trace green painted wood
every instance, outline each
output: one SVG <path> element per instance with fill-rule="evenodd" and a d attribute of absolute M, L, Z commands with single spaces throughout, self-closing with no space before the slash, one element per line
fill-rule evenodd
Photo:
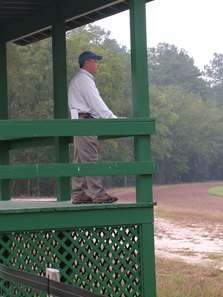
<path fill-rule="evenodd" d="M 56 179 L 56 188 L 57 200 L 61 201 L 65 200 L 70 199 L 71 195 L 71 191 L 70 176 L 63 176 L 59 174 Z M 56 162 L 59 163 L 68 163 L 70 162 L 69 157 L 69 139 L 60 137 L 60 139 L 58 136 L 55 140 L 56 158 Z M 59 173 L 60 172 L 60 168 L 58 172 Z"/>
<path fill-rule="evenodd" d="M 58 212 L 63 211 L 77 211 L 79 210 L 84 211 L 98 209 L 108 209 L 113 208 L 111 209 L 122 208 L 134 208 L 149 207 L 153 207 L 156 203 L 130 203 L 124 204 L 120 203 L 106 204 L 73 204 L 69 201 L 62 201 L 58 202 L 53 198 L 45 199 L 47 198 L 31 198 L 33 199 L 27 198 L 18 198 L 8 201 L 0 201 L 0 214 L 7 214 L 11 213 L 15 214 L 31 212 L 41 212 L 50 211 L 48 212 L 54 211 Z"/>
<path fill-rule="evenodd" d="M 100 10 L 100 8 L 113 6 L 112 5 L 112 2 L 114 5 L 116 1 L 116 3 L 119 1 L 109 0 L 99 0 L 95 1 L 83 0 L 78 3 L 78 6 L 73 0 L 69 0 L 63 7 L 63 13 L 64 19 L 69 19 L 73 17 L 74 15 L 77 19 L 77 16 L 82 15 L 87 15 L 86 11 L 87 12 Z M 108 10 L 107 11 L 108 15 L 112 15 L 113 13 Z M 126 6 L 123 6 L 124 9 L 128 9 L 128 5 L 124 5 Z M 105 17 L 106 16 L 102 13 L 101 17 Z"/>
<path fill-rule="evenodd" d="M 54 6 L 52 5 L 51 7 L 32 16 L 24 19 L 19 22 L 19 27 L 17 23 L 10 24 L 4 28 L 5 30 L 1 32 L 2 34 L 2 39 L 8 41 L 16 39 L 22 36 L 28 35 L 33 32 L 40 31 L 46 28 L 50 28 L 53 23 L 54 17 Z M 63 5 L 61 8 L 61 17 L 63 21 L 71 17 L 73 18 L 81 13 L 86 13 L 92 9 L 96 9 L 102 5 L 105 5 L 109 3 L 115 1 L 107 0 L 93 1 L 83 0 L 78 2 L 72 0 L 68 1 L 63 1 Z"/>
<path fill-rule="evenodd" d="M 68 118 L 68 110 L 67 87 L 67 76 L 66 53 L 66 44 L 65 23 L 61 19 L 61 14 L 60 16 L 61 8 L 59 3 L 55 10 L 55 20 L 53 24 L 52 31 L 52 45 L 53 67 L 53 79 L 54 101 L 54 119 L 64 119 Z"/>
<path fill-rule="evenodd" d="M 136 176 L 136 197 L 138 197 L 139 201 L 146 201 L 151 202 L 153 201 L 152 186 L 152 177 L 150 176 Z M 151 161 L 151 150 L 150 137 L 142 136 L 140 137 L 135 137 L 135 159 L 138 161 Z"/>
<path fill-rule="evenodd" d="M 53 65 L 53 78 L 54 100 L 54 118 L 59 119 L 68 118 L 68 110 L 67 87 L 67 76 L 66 53 L 66 42 L 65 25 L 64 21 L 61 21 L 61 6 L 59 2 L 55 8 L 54 15 L 54 21 L 52 29 L 53 32 L 52 37 L 52 43 Z M 55 141 L 56 163 L 69 163 L 69 139 L 56 137 Z M 61 201 L 66 197 L 70 197 L 71 193 L 70 178 L 66 177 L 58 177 L 56 180 L 56 187 L 57 199 Z"/>
<path fill-rule="evenodd" d="M 142 116 L 149 116 L 149 99 L 148 72 L 147 51 L 146 34 L 146 21 L 145 0 L 130 0 L 130 17 L 131 46 L 132 49 L 131 54 L 132 66 L 133 96 L 133 109 L 135 117 Z M 150 136 L 141 137 L 136 137 L 134 142 L 135 146 L 135 158 L 137 161 L 141 160 L 147 161 L 151 159 L 151 153 Z M 152 195 L 151 188 L 152 186 L 151 179 L 139 176 L 136 179 L 136 192 L 138 199 L 143 199 L 143 201 L 152 201 Z"/>
<path fill-rule="evenodd" d="M 53 137 L 43 137 L 35 138 L 29 137 L 31 138 L 25 138 L 13 139 L 7 140 L 8 145 L 10 150 L 21 149 L 34 147 L 43 146 L 50 146 L 55 145 L 55 138 Z M 126 137 L 121 135 L 120 135 L 118 136 L 99 136 L 98 139 L 101 140 L 110 139 Z M 73 141 L 73 136 L 68 136 L 67 139 L 68 143 L 72 143 Z"/>
<path fill-rule="evenodd" d="M 149 97 L 148 74 L 147 47 L 146 34 L 146 23 L 145 0 L 130 0 L 130 22 L 131 44 L 131 55 L 132 73 L 133 95 L 133 109 L 135 117 L 145 117 L 149 116 Z"/>
<path fill-rule="evenodd" d="M 6 49 L 6 45 L 4 42 L 0 42 L 0 119 L 8 119 L 8 109 L 7 80 L 7 62 Z M 9 164 L 9 148 L 8 143 L 2 143 L 0 140 L 0 166 Z M 0 180 L 0 200 L 9 200 L 10 198 L 10 184 L 9 180 Z"/>
<path fill-rule="evenodd" d="M 143 275 L 141 280 L 142 282 L 142 296 L 149 297 L 156 297 L 156 282 L 155 261 L 154 240 L 154 224 L 149 223 L 147 224 L 142 224 L 141 229 L 141 239 L 142 245 L 140 246 L 141 248 L 141 252 L 139 253 L 143 254 L 143 258 L 142 267 Z M 151 218 L 152 220 L 153 222 L 153 218 Z"/>
<path fill-rule="evenodd" d="M 76 286 L 108 296 L 123 296 L 134 297 L 151 296 L 145 295 L 144 280 L 150 284 L 150 275 L 145 275 L 149 271 L 144 269 L 144 259 L 145 245 L 143 241 L 148 239 L 141 236 L 143 229 L 149 230 L 144 225 L 152 224 L 152 215 L 153 204 L 134 204 L 78 206 L 65 207 L 55 206 L 42 208 L 37 211 L 33 209 L 17 209 L 13 209 L 14 213 L 7 210 L 0 215 L 0 262 L 5 265 L 12 266 L 16 269 L 43 275 L 47 265 L 59 269 L 63 281 Z M 16 296 L 27 296 L 28 292 L 24 293 L 24 288 L 18 288 L 13 284 L 6 284 L 0 280 L 2 293 L 5 297 L 8 286 L 11 291 L 18 290 Z M 54 202 L 62 205 L 69 204 L 64 202 Z M 16 224 L 16 228 L 12 222 Z"/>
<path fill-rule="evenodd" d="M 79 206 L 72 205 L 70 201 L 64 202 L 14 202 L 8 201 L 10 202 L 0 202 L 0 233 L 14 231 L 18 232 L 23 231 L 59 229 L 67 229 L 85 227 L 89 228 L 99 226 L 114 226 L 130 224 L 132 225 L 152 222 L 153 218 L 151 210 L 153 209 L 153 204 L 143 203 L 120 204 L 88 205 Z"/>
<path fill-rule="evenodd" d="M 31 16 L 20 21 L 19 24 L 17 23 L 8 24 L 8 26 L 4 28 L 1 28 L 1 38 L 7 42 L 13 40 L 20 38 L 18 37 L 29 35 L 31 32 L 40 31 L 44 28 L 50 28 L 52 23 L 52 8 L 48 9 L 46 9 L 37 14 Z"/>
<path fill-rule="evenodd" d="M 69 136 L 92 135 L 93 130 L 95 135 L 104 136 L 125 136 L 144 135 L 155 134 L 155 123 L 154 119 L 146 118 L 142 118 L 140 119 L 101 119 L 71 120 L 66 119 L 62 120 L 58 119 L 52 120 L 6 120 L 0 120 L 0 140 L 9 139 L 16 138 L 14 139 L 29 137 L 46 137 L 65 136 Z"/>
<path fill-rule="evenodd" d="M 27 138 L 13 139 L 7 140 L 8 145 L 10 150 L 21 149 L 34 147 L 43 146 L 50 146 L 55 145 L 55 138 L 53 137 L 41 137 L 39 138 Z M 101 140 L 118 138 L 127 137 L 124 135 L 120 135 L 118 136 L 99 136 L 98 139 Z M 69 143 L 73 143 L 73 136 L 67 137 L 67 142 Z"/>
<path fill-rule="evenodd" d="M 146 34 L 146 13 L 145 0 L 130 0 L 130 21 L 131 43 L 132 78 L 133 92 L 133 113 L 135 117 L 149 116 L 150 113 L 149 108 L 148 66 Z M 156 297 L 155 263 L 154 244 L 154 235 L 153 224 L 145 224 L 141 226 L 141 236 L 142 242 L 140 254 L 143 254 L 142 269 L 143 273 L 141 278 L 142 284 L 142 288 L 141 297 Z M 148 202 L 152 203 L 153 199 L 152 186 L 152 175 L 136 175 L 136 196 L 137 202 Z M 140 161 L 151 161 L 151 144 L 150 135 L 140 136 L 136 135 L 134 139 L 135 153 L 135 160 Z"/>
<path fill-rule="evenodd" d="M 62 2 L 61 9 L 61 20 L 65 21 L 66 20 L 74 19 L 73 23 L 69 22 L 69 29 L 75 28 L 83 25 L 90 22 L 91 20 L 93 21 L 115 14 L 124 10 L 128 9 L 128 2 L 123 1 L 105 0 L 90 1 L 88 0 L 77 1 L 69 0 L 59 1 L 59 3 Z M 18 39 L 24 36 L 29 36 L 32 32 L 36 32 L 46 30 L 46 37 L 51 36 L 51 26 L 53 22 L 54 9 L 52 1 L 48 0 L 44 1 L 49 4 L 49 8 L 46 8 L 37 13 L 33 12 L 33 14 L 27 16 L 27 10 L 24 2 L 21 5 L 20 12 L 23 8 L 25 12 L 25 17 L 21 20 L 16 22 L 16 18 L 13 23 L 8 23 L 7 26 L 1 27 L 0 25 L 0 35 L 2 40 L 9 41 Z M 92 14 L 92 13 L 102 9 L 104 11 L 100 13 L 94 13 L 90 19 L 83 20 L 83 16 Z M 37 37 L 35 41 L 43 38 L 40 34 L 39 38 Z M 105 9 L 111 6 L 116 6 L 112 9 Z M 122 4 L 122 3 L 117 7 L 118 2 L 126 2 Z M 56 5 L 58 2 L 56 0 Z"/>
<path fill-rule="evenodd" d="M 0 171 L 3 165 L 4 166 L 10 166 L 9 163 L 9 150 L 8 143 L 6 142 L 1 142 L 0 140 Z M 8 180 L 2 180 L 0 177 L 0 201 L 5 200 L 10 200 L 10 181 Z"/>
<path fill-rule="evenodd" d="M 152 188 L 152 175 L 155 171 L 154 163 L 150 162 L 151 156 L 150 135 L 155 132 L 154 120 L 147 118 L 149 113 L 148 79 L 146 33 L 145 0 L 129 0 L 130 10 L 131 51 L 132 69 L 134 119 L 100 120 L 67 120 L 67 106 L 63 105 L 66 100 L 65 37 L 65 28 L 63 22 L 67 17 L 72 18 L 89 12 L 100 7 L 109 6 L 117 1 L 102 0 L 92 1 L 83 0 L 77 3 L 71 0 L 66 0 L 56 12 L 55 6 L 15 24 L 11 24 L 4 30 L 0 28 L 1 40 L 15 39 L 32 32 L 47 29 L 46 33 L 53 36 L 54 86 L 55 116 L 56 120 L 24 121 L 6 121 L 7 116 L 0 116 L 0 122 L 1 158 L 0 177 L 2 183 L 9 183 L 9 179 L 14 178 L 56 177 L 61 179 L 58 191 L 60 199 L 69 199 L 68 191 L 62 192 L 62 185 L 67 186 L 66 182 L 70 176 L 103 175 L 136 175 L 136 189 L 137 203 L 127 207 L 119 204 L 111 205 L 72 206 L 70 202 L 55 202 L 33 206 L 29 203 L 22 202 L 20 206 L 13 204 L 6 206 L 9 201 L 0 203 L 0 232 L 5 234 L 0 236 L 1 244 L 6 250 L 0 249 L 0 257 L 10 263 L 19 263 L 28 269 L 33 269 L 32 264 L 36 261 L 35 254 L 39 251 L 43 260 L 38 269 L 45 267 L 45 257 L 59 261 L 64 278 L 69 280 L 71 271 L 75 271 L 75 265 L 70 266 L 69 259 L 73 258 L 74 250 L 69 246 L 74 238 L 74 234 L 78 234 L 79 251 L 75 251 L 75 255 L 81 259 L 88 254 L 92 256 L 97 248 L 95 242 L 100 242 L 96 257 L 90 261 L 91 265 L 95 265 L 97 260 L 109 255 L 109 270 L 115 258 L 114 270 L 118 265 L 117 276 L 126 265 L 126 259 L 131 258 L 132 252 L 129 248 L 133 243 L 133 252 L 136 251 L 135 258 L 128 263 L 129 267 L 137 267 L 137 272 L 131 271 L 130 275 L 123 274 L 121 285 L 119 277 L 114 278 L 112 285 L 118 290 L 133 284 L 132 291 L 128 296 L 152 297 L 156 296 L 154 258 L 154 244 Z M 69 164 L 67 149 L 70 138 L 74 135 L 91 135 L 93 130 L 95 135 L 105 137 L 119 137 L 134 136 L 135 144 L 135 162 L 126 162 L 87 164 Z M 8 164 L 8 152 L 10 148 L 18 148 L 27 145 L 37 144 L 45 145 L 50 143 L 55 138 L 57 164 L 33 164 L 12 166 Z M 108 277 L 109 271 L 100 266 L 99 270 Z M 1 60 L 5 53 L 4 46 L 0 50 Z M 7 85 L 2 79 L 0 83 L 5 89 Z M 31 246 L 31 253 L 22 252 Z M 81 274 L 79 270 L 78 281 L 81 285 Z M 0 73 L 6 78 L 3 68 Z M 91 273 L 86 261 L 86 270 Z M 102 229 L 96 232 L 95 226 Z M 134 281 L 130 279 L 135 272 Z M 6 99 L 6 88 L 3 92 Z M 110 240 L 114 243 L 111 249 Z M 17 231 L 25 231 L 18 235 Z M 30 234 L 26 231 L 36 231 Z M 86 243 L 89 249 L 85 251 Z M 42 252 L 42 245 L 46 249 Z M 133 290 L 137 289 L 137 296 Z M 88 282 L 92 284 L 89 276 Z M 26 138 L 26 143 L 21 142 Z M 87 277 L 83 276 L 83 282 Z M 48 253 L 51 248 L 50 257 Z M 67 268 L 71 270 L 66 273 Z"/>
<path fill-rule="evenodd" d="M 6 49 L 6 45 L 4 42 L 0 42 L 0 66 L 1 64 L 0 71 L 0 107 L 1 105 L 0 112 L 0 119 L 8 119 L 8 106 L 7 83 L 7 64 Z"/>
<path fill-rule="evenodd" d="M 154 162 L 110 162 L 106 163 L 80 163 L 68 164 L 64 163 L 56 164 L 37 164 L 15 165 L 2 165 L 0 168 L 0 179 L 7 179 L 14 178 L 12 179 L 29 178 L 36 178 L 59 177 L 84 176 L 104 175 L 102 176 L 125 175 L 147 175 L 152 174 L 156 171 Z"/>

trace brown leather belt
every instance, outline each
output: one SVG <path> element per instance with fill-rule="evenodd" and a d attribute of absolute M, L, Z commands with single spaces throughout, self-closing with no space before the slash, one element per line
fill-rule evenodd
<path fill-rule="evenodd" d="M 80 113 L 78 114 L 79 118 L 89 119 L 90 118 L 95 118 L 89 113 Z"/>

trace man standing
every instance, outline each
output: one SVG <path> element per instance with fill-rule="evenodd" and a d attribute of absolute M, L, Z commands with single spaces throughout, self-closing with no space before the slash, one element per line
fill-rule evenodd
<path fill-rule="evenodd" d="M 94 77 L 99 67 L 99 61 L 103 58 L 89 51 L 84 51 L 79 57 L 79 63 L 80 69 L 70 82 L 68 93 L 68 99 L 69 107 L 72 119 L 107 118 L 117 118 L 105 103 L 101 97 L 94 81 Z M 73 204 L 94 203 L 112 203 L 118 200 L 116 197 L 111 197 L 103 187 L 101 177 L 97 176 L 89 176 L 85 177 L 73 177 L 72 188 L 73 186 L 72 202 Z M 74 146 L 74 163 L 84 163 L 97 162 L 98 160 L 97 136 L 76 136 Z M 88 194 L 86 194 L 86 190 L 88 190 Z"/>

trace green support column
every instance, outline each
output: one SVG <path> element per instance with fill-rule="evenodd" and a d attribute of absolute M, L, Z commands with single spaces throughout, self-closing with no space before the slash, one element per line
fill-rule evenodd
<path fill-rule="evenodd" d="M 64 119 L 68 118 L 67 88 L 67 79 L 66 56 L 66 41 L 65 26 L 64 21 L 60 20 L 60 10 L 58 6 L 55 12 L 55 18 L 53 28 L 52 27 L 53 32 L 52 36 L 53 62 L 54 91 L 54 117 L 57 119 Z M 56 158 L 56 162 L 61 163 L 69 163 L 69 146 L 68 139 L 60 137 L 55 139 Z M 61 178 L 63 177 L 57 179 L 57 200 L 63 201 L 70 200 L 70 178 Z"/>
<path fill-rule="evenodd" d="M 156 282 L 155 263 L 154 242 L 154 227 L 152 223 L 148 223 L 150 224 L 143 224 L 141 230 L 142 234 L 141 235 L 141 243 L 142 241 L 141 252 L 143 256 L 142 262 L 142 265 L 143 277 L 141 278 L 142 284 L 142 296 L 140 297 L 156 297 Z"/>
<path fill-rule="evenodd" d="M 134 117 L 149 117 L 149 98 L 148 75 L 147 41 L 146 40 L 146 5 L 145 0 L 130 0 L 130 22 L 131 44 L 132 83 L 133 87 L 133 111 Z M 142 261 L 142 297 L 156 297 L 155 259 L 154 246 L 154 226 L 152 222 L 142 226 L 141 233 L 141 240 L 143 244 L 141 248 L 141 252 L 143 256 Z M 140 175 L 136 177 L 136 196 L 137 202 L 153 202 L 152 189 L 152 175 Z M 151 161 L 151 149 L 150 136 L 140 136 L 134 138 L 135 150 L 135 157 L 136 161 Z M 151 216 L 153 219 L 153 208 L 151 208 Z"/>
<path fill-rule="evenodd" d="M 7 66 L 6 43 L 4 42 L 0 42 L 0 107 L 1 105 L 0 112 L 0 119 L 8 119 L 8 103 L 7 96 L 8 98 L 7 91 Z"/>
<path fill-rule="evenodd" d="M 132 73 L 133 95 L 133 111 L 134 117 L 149 117 L 149 100 L 148 77 L 147 45 L 146 38 L 146 11 L 145 0 L 130 0 L 130 21 L 131 43 L 131 55 Z M 136 191 L 137 201 L 141 202 L 143 201 L 152 202 L 152 177 L 144 176 L 140 176 L 136 178 Z M 135 137 L 135 157 L 137 161 L 149 161 L 151 158 L 151 152 L 150 137 Z"/>
<path fill-rule="evenodd" d="M 149 105 L 148 82 L 148 69 L 147 52 L 146 23 L 145 0 L 130 0 L 130 22 L 131 44 L 131 52 L 132 72 L 133 94 L 133 99 L 134 117 L 149 117 Z"/>
<path fill-rule="evenodd" d="M 7 69 L 6 48 L 6 43 L 4 42 L 0 42 L 0 119 L 8 119 L 8 115 L 7 84 Z M 0 144 L 0 166 L 3 165 L 8 165 L 9 163 L 9 154 L 8 143 L 5 141 L 1 141 Z M 10 181 L 8 180 L 0 180 L 0 200 L 10 200 Z"/>

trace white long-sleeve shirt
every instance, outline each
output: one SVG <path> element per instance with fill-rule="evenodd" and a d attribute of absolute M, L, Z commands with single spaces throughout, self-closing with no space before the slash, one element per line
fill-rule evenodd
<path fill-rule="evenodd" d="M 83 69 L 80 69 L 76 75 L 73 78 L 70 83 L 68 91 L 68 103 L 72 118 L 78 118 L 78 113 L 89 113 L 95 118 L 117 118 L 104 102 L 100 95 L 95 83 L 94 78 L 90 73 Z"/>

